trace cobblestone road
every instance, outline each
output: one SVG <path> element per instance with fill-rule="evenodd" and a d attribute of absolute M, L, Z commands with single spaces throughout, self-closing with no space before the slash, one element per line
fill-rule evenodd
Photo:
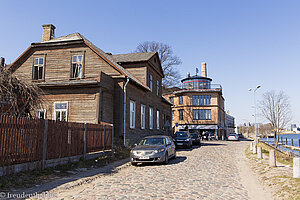
<path fill-rule="evenodd" d="M 173 160 L 167 165 L 145 165 L 136 167 L 130 166 L 121 170 L 117 173 L 108 176 L 104 176 L 89 183 L 66 190 L 57 188 L 52 191 L 57 195 L 58 199 L 231 199 L 250 199 L 248 191 L 242 184 L 241 178 L 238 167 L 239 160 L 244 153 L 244 150 L 248 142 L 237 142 L 216 141 L 204 143 L 201 147 L 190 150 L 182 150 L 177 152 L 177 158 Z"/>

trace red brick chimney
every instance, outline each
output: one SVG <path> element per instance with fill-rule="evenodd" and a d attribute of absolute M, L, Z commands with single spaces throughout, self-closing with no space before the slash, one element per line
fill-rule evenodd
<path fill-rule="evenodd" d="M 202 64 L 201 62 L 201 76 L 203 77 L 207 77 L 207 73 L 206 64 L 204 61 Z"/>

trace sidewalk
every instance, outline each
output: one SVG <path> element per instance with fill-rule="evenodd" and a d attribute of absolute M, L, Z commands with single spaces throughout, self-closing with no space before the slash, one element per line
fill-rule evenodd
<path fill-rule="evenodd" d="M 271 191 L 274 199 L 284 200 L 289 199 L 300 199 L 300 179 L 293 179 L 293 166 L 286 164 L 281 163 L 277 161 L 277 167 L 269 167 L 269 154 L 263 154 L 263 159 L 258 159 L 256 154 L 251 153 L 248 146 L 245 152 L 249 162 L 250 167 L 255 173 L 258 179 L 263 185 L 264 189 Z"/>

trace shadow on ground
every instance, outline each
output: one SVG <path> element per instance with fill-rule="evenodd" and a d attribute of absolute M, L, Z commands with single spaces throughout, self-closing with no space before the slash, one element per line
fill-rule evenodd
<path fill-rule="evenodd" d="M 158 166 L 171 165 L 180 163 L 185 161 L 188 158 L 185 156 L 178 156 L 174 159 L 170 159 L 168 164 L 158 163 L 141 163 L 137 165 L 137 167 L 141 167 L 154 166 Z"/>
<path fill-rule="evenodd" d="M 228 144 L 220 143 L 214 143 L 204 142 L 200 144 L 202 145 L 200 146 L 225 146 Z"/>
<path fill-rule="evenodd" d="M 201 147 L 201 145 L 192 145 L 194 146 L 190 149 L 185 147 L 176 147 L 176 151 L 192 151 L 193 149 L 197 149 Z"/>
<path fill-rule="evenodd" d="M 252 139 L 244 138 L 240 138 L 240 141 L 254 141 Z"/>

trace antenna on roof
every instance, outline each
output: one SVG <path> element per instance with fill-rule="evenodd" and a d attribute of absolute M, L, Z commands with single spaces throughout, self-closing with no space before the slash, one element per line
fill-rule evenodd
<path fill-rule="evenodd" d="M 198 68 L 196 68 L 196 77 L 198 73 Z"/>

